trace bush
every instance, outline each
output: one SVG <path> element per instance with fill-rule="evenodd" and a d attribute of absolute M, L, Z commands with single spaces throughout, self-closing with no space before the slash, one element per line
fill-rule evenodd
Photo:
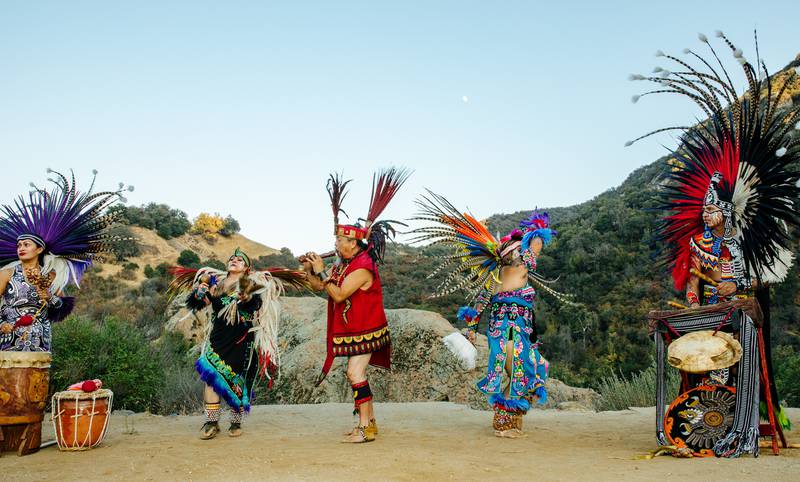
<path fill-rule="evenodd" d="M 297 269 L 300 265 L 297 259 L 289 248 L 283 247 L 279 253 L 263 256 L 261 256 L 255 260 L 253 264 L 255 269 L 261 270 L 272 267 L 283 267 L 293 269 Z"/>
<path fill-rule="evenodd" d="M 205 266 L 225 271 L 227 270 L 227 265 L 223 262 L 217 259 L 213 258 L 207 260 L 202 264 Z"/>
<path fill-rule="evenodd" d="M 774 363 L 775 381 L 779 397 L 791 407 L 800 407 L 800 352 L 788 345 L 784 345 L 775 348 L 772 357 Z"/>
<path fill-rule="evenodd" d="M 177 209 L 173 209 L 164 204 L 149 203 L 145 206 L 137 207 L 120 205 L 116 205 L 109 209 L 111 213 L 119 213 L 118 218 L 120 222 L 138 226 L 156 231 L 158 235 L 165 239 L 169 239 L 175 237 L 183 235 L 190 229 L 191 225 L 185 212 Z"/>
<path fill-rule="evenodd" d="M 141 253 L 139 245 L 130 229 L 126 226 L 122 225 L 117 225 L 109 229 L 109 235 L 120 238 L 122 239 L 115 239 L 111 241 L 111 249 L 119 261 L 124 261 L 131 257 L 136 257 Z"/>
<path fill-rule="evenodd" d="M 145 277 L 149 279 L 154 278 L 158 276 L 158 272 L 154 269 L 148 264 L 147 264 L 144 269 L 144 273 Z"/>
<path fill-rule="evenodd" d="M 162 386 L 157 399 L 157 412 L 164 414 L 171 414 L 175 413 L 184 414 L 193 413 L 203 408 L 203 385 L 200 381 L 194 369 L 194 364 L 196 357 L 190 354 L 190 344 L 178 333 L 170 332 L 163 335 L 158 341 L 156 346 L 164 368 L 164 378 L 165 382 Z"/>
<path fill-rule="evenodd" d="M 616 410 L 623 410 L 632 407 L 645 407 L 655 405 L 656 393 L 656 365 L 654 360 L 648 368 L 627 378 L 621 373 L 612 372 L 609 376 L 602 378 L 598 385 L 598 391 L 601 396 L 594 404 L 597 411 Z M 666 402 L 668 403 L 677 396 L 680 383 L 680 375 L 677 369 L 666 365 Z"/>
<path fill-rule="evenodd" d="M 201 235 L 207 240 L 212 241 L 216 239 L 217 235 L 221 232 L 225 225 L 225 220 L 220 216 L 216 214 L 212 215 L 207 213 L 201 213 L 195 219 L 191 229 L 192 233 Z"/>
<path fill-rule="evenodd" d="M 151 410 L 155 407 L 158 395 L 164 384 L 164 368 L 158 354 L 145 339 L 141 332 L 133 327 L 114 318 L 109 318 L 100 326 L 84 319 L 73 317 L 53 327 L 53 360 L 51 374 L 51 391 L 65 390 L 68 385 L 82 380 L 98 378 L 103 381 L 103 386 L 114 391 L 114 407 L 138 411 Z"/>
<path fill-rule="evenodd" d="M 241 228 L 239 222 L 230 215 L 229 215 L 224 219 L 224 223 L 222 229 L 218 232 L 223 236 L 228 237 L 234 234 L 239 232 Z"/>
<path fill-rule="evenodd" d="M 177 263 L 182 266 L 188 268 L 200 268 L 200 258 L 193 250 L 182 250 L 177 260 Z"/>

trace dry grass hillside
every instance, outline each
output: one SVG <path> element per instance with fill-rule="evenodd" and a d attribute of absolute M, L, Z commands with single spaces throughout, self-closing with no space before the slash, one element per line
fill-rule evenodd
<path fill-rule="evenodd" d="M 218 236 L 212 241 L 198 234 L 187 234 L 167 240 L 162 238 L 154 231 L 136 226 L 129 226 L 139 246 L 141 252 L 139 256 L 129 258 L 125 263 L 134 263 L 139 266 L 135 271 L 137 276 L 130 282 L 139 284 L 144 278 L 143 270 L 146 265 L 156 266 L 161 263 L 166 262 L 174 265 L 182 250 L 191 250 L 198 254 L 202 260 L 214 258 L 224 262 L 238 246 L 253 259 L 263 256 L 274 254 L 280 251 L 249 239 L 237 233 L 228 237 Z M 109 276 L 119 273 L 122 269 L 122 263 L 108 262 L 102 265 L 101 276 Z"/>

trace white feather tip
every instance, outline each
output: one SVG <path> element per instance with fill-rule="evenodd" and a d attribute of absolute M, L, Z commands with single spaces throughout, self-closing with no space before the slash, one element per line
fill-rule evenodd
<path fill-rule="evenodd" d="M 701 33 L 698 33 L 698 38 L 701 42 L 708 43 L 708 39 L 707 36 Z"/>
<path fill-rule="evenodd" d="M 450 352 L 454 354 L 459 361 L 462 367 L 466 370 L 473 370 L 476 366 L 477 354 L 477 350 L 460 332 L 455 332 L 445 336 L 442 340 Z"/>
<path fill-rule="evenodd" d="M 777 157 L 781 157 L 785 155 L 787 151 L 787 149 L 786 147 L 782 147 L 777 150 L 776 150 L 775 154 Z"/>

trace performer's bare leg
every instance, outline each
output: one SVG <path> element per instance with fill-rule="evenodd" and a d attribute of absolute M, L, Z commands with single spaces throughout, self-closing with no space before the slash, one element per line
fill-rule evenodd
<path fill-rule="evenodd" d="M 347 377 L 351 385 L 355 386 L 367 382 L 366 371 L 371 357 L 371 353 L 353 356 L 348 359 L 347 373 Z M 358 426 L 342 441 L 351 442 L 364 441 L 364 436 L 362 435 L 370 424 L 370 420 L 374 418 L 374 411 L 372 399 L 358 404 L 358 411 L 359 421 Z M 374 434 L 368 434 L 368 440 L 374 439 Z"/>
<path fill-rule="evenodd" d="M 219 431 L 218 423 L 221 411 L 220 404 L 220 396 L 208 385 L 204 385 L 204 401 L 206 417 L 206 421 L 201 430 L 201 439 L 209 439 L 215 437 Z"/>

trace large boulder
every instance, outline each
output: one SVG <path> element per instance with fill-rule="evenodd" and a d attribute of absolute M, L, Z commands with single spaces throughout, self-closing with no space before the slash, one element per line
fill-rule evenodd
<path fill-rule="evenodd" d="M 478 356 L 475 370 L 466 370 L 442 342 L 442 338 L 456 331 L 448 321 L 437 313 L 408 309 L 392 309 L 386 311 L 392 338 L 392 371 L 369 368 L 369 381 L 377 401 L 400 402 L 433 401 L 449 401 L 480 409 L 488 408 L 485 395 L 475 389 L 475 382 L 485 375 L 488 359 L 487 337 L 479 335 L 476 342 Z M 326 300 L 318 297 L 290 298 L 282 298 L 282 311 L 279 341 L 281 351 L 280 373 L 271 390 L 263 390 L 255 395 L 258 402 L 290 404 L 336 402 L 348 402 L 352 400 L 352 393 L 345 375 L 346 358 L 337 358 L 326 380 L 320 386 L 315 386 L 326 354 Z M 549 379 L 546 386 L 549 392 L 548 403 L 537 408 L 590 409 L 597 395 L 593 390 L 569 387 L 558 380 Z M 204 319 L 187 314 L 186 310 L 173 307 L 168 329 L 180 331 L 188 338 L 196 340 L 201 339 Z"/>

